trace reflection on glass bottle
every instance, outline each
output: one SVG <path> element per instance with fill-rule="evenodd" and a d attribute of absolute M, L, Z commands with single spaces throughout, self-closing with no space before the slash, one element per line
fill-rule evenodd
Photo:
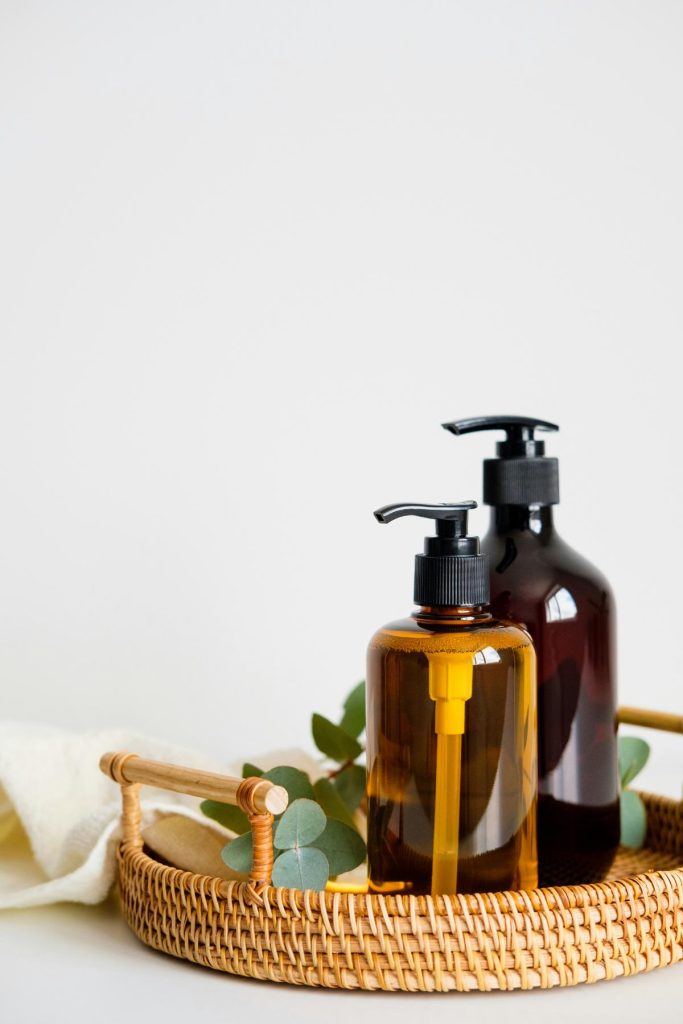
<path fill-rule="evenodd" d="M 578 614 L 577 605 L 570 591 L 565 586 L 555 586 L 545 601 L 546 611 L 546 623 L 559 622 L 576 619 Z"/>

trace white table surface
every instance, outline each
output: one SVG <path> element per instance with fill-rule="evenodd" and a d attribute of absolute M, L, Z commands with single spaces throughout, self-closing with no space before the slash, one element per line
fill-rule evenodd
<path fill-rule="evenodd" d="M 152 951 L 135 939 L 120 915 L 115 895 L 106 904 L 96 907 L 69 905 L 0 913 L 0 1021 L 4 1024 L 90 1024 L 135 1024 L 152 1020 L 170 1024 L 194 1024 L 198 1021 L 289 1022 L 304 1024 L 352 1018 L 355 1024 L 391 1019 L 392 1024 L 414 1020 L 417 1014 L 428 1014 L 430 1023 L 441 1020 L 482 1023 L 515 1020 L 548 1024 L 645 1021 L 655 1011 L 660 1020 L 676 1020 L 683 996 L 683 964 L 632 977 L 562 990 L 484 994 L 416 995 L 323 991 L 235 978 Z"/>

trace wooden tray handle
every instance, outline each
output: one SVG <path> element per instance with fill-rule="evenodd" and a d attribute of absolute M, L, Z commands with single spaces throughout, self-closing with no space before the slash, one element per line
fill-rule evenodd
<path fill-rule="evenodd" d="M 630 707 L 620 707 L 617 712 L 618 723 L 649 728 L 675 733 L 683 733 L 683 715 L 641 709 Z"/>
<path fill-rule="evenodd" d="M 253 834 L 253 858 L 250 881 L 262 885 L 270 882 L 273 863 L 272 825 L 274 816 L 283 812 L 287 808 L 288 796 L 285 789 L 266 780 L 255 778 L 240 779 L 209 772 L 144 759 L 133 753 L 105 753 L 100 760 L 100 770 L 122 786 L 123 809 L 122 816 L 123 842 L 130 847 L 141 849 L 143 844 L 140 828 L 141 817 L 139 795 L 140 785 L 143 784 L 238 806 L 247 814 Z"/>

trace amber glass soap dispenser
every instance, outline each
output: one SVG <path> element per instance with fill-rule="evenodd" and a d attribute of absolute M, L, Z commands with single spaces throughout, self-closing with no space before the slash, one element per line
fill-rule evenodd
<path fill-rule="evenodd" d="M 536 694 L 535 655 L 530 636 L 519 626 L 497 621 L 489 609 L 489 559 L 479 551 L 479 538 L 467 536 L 467 515 L 475 501 L 439 505 L 404 504 L 388 506 L 374 513 L 380 524 L 405 516 L 418 516 L 436 521 L 436 536 L 426 537 L 424 553 L 416 555 L 414 598 L 418 607 L 410 617 L 388 624 L 375 633 L 368 648 L 367 685 L 368 851 L 370 891 L 383 893 L 450 894 L 537 886 L 536 818 Z"/>
<path fill-rule="evenodd" d="M 481 545 L 490 558 L 492 610 L 497 617 L 522 622 L 533 638 L 538 661 L 539 763 L 538 843 L 540 884 L 568 884 L 597 881 L 611 864 L 619 839 L 619 809 L 616 738 L 615 611 L 611 589 L 603 575 L 559 536 L 553 523 L 553 506 L 559 502 L 559 460 L 546 456 L 544 441 L 536 437 L 536 430 L 555 431 L 558 426 L 543 420 L 517 416 L 485 416 L 442 424 L 458 436 L 484 430 L 504 430 L 506 438 L 497 444 L 497 458 L 484 460 L 483 501 L 492 507 L 490 528 Z"/>

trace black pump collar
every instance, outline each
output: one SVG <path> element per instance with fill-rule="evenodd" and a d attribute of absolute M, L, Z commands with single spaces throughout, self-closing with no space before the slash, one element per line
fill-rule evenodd
<path fill-rule="evenodd" d="M 545 457 L 545 442 L 534 437 L 535 430 L 555 431 L 559 429 L 556 424 L 536 418 L 517 416 L 482 416 L 441 424 L 444 428 L 457 435 L 487 430 L 505 430 L 507 439 L 496 443 L 497 459 L 484 460 L 483 499 L 486 505 L 550 505 L 559 503 L 559 465 L 557 459 Z"/>
<path fill-rule="evenodd" d="M 424 554 L 417 554 L 415 558 L 414 599 L 419 606 L 444 607 L 475 607 L 488 604 L 490 598 L 488 556 L 479 552 L 479 538 L 467 535 L 467 513 L 477 506 L 475 501 L 466 501 L 457 503 L 438 505 L 428 505 L 409 503 L 390 505 L 374 512 L 375 518 L 381 523 L 388 523 L 399 517 L 416 516 L 436 520 L 436 536 L 425 537 Z"/>

